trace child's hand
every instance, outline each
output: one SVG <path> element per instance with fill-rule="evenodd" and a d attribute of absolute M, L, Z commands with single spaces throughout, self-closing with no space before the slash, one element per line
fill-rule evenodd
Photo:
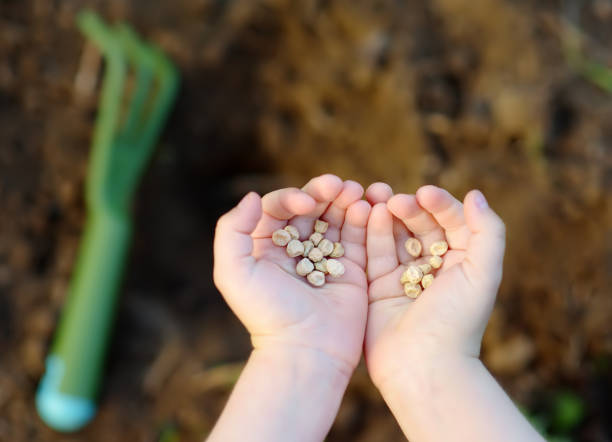
<path fill-rule="evenodd" d="M 477 191 L 468 192 L 463 205 L 443 189 L 432 186 L 421 187 L 415 195 L 392 195 L 391 188 L 378 182 L 370 187 L 366 195 L 373 206 L 367 227 L 367 243 L 369 291 L 369 308 L 365 347 L 366 359 L 371 376 L 377 387 L 399 376 L 409 376 L 417 369 L 428 370 L 432 365 L 446 363 L 455 358 L 478 358 L 481 339 L 493 305 L 501 278 L 505 239 L 504 223 L 488 206 L 482 194 Z M 408 263 L 414 259 L 404 250 L 404 242 L 411 235 L 422 241 L 424 256 L 433 242 L 446 239 L 450 250 L 443 256 L 444 264 L 436 273 L 434 282 L 415 301 L 405 296 L 399 280 Z"/>
<path fill-rule="evenodd" d="M 239 205 L 220 219 L 217 228 L 214 247 L 215 258 L 214 279 L 227 302 L 249 331 L 254 349 L 215 428 L 209 437 L 210 441 L 242 441 L 248 430 L 248 439 L 255 441 L 312 441 L 323 440 L 333 421 L 352 372 L 360 359 L 367 313 L 367 284 L 364 270 L 366 261 L 365 241 L 370 205 L 361 199 L 364 188 L 352 181 L 343 182 L 334 175 L 323 175 L 310 181 L 303 189 L 282 189 L 260 197 L 254 193 L 247 195 Z M 346 253 L 341 260 L 345 267 L 345 274 L 338 278 L 329 278 L 323 287 L 314 287 L 294 271 L 298 260 L 287 256 L 285 248 L 274 245 L 271 238 L 273 232 L 289 224 L 294 225 L 300 233 L 300 239 L 305 240 L 312 231 L 315 220 L 320 218 L 330 223 L 325 236 L 332 241 L 341 241 Z"/>
<path fill-rule="evenodd" d="M 287 188 L 270 193 L 261 198 L 255 193 L 247 194 L 238 206 L 219 219 L 215 236 L 214 253 L 215 257 L 214 276 L 215 282 L 229 305 L 249 331 L 254 348 L 261 349 L 313 352 L 349 376 L 359 361 L 362 347 L 367 311 L 367 284 L 364 270 L 366 261 L 365 241 L 370 205 L 362 199 L 363 189 L 358 183 L 351 181 L 344 182 L 334 175 L 323 175 L 311 180 L 303 189 Z M 321 288 L 313 287 L 295 271 L 297 260 L 287 256 L 285 248 L 274 245 L 270 237 L 274 231 L 290 224 L 298 228 L 301 240 L 306 240 L 313 230 L 314 221 L 320 218 L 330 223 L 325 236 L 332 241 L 342 241 L 346 254 L 341 260 L 347 272 L 339 278 L 327 277 L 327 283 Z"/>

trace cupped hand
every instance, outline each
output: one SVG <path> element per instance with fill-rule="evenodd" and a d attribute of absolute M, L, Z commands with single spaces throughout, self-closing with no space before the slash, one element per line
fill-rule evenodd
<path fill-rule="evenodd" d="M 474 190 L 467 194 L 463 204 L 443 189 L 433 186 L 424 186 L 413 195 L 399 194 L 394 196 L 390 187 L 382 183 L 376 183 L 369 187 L 365 197 L 373 205 L 367 227 L 367 264 L 369 307 L 365 346 L 365 354 L 369 372 L 375 384 L 379 385 L 394 377 L 404 375 L 416 367 L 445 362 L 455 357 L 478 357 L 483 333 L 494 302 L 501 278 L 505 240 L 504 224 L 488 205 L 482 193 Z M 399 279 L 401 275 L 413 258 L 405 251 L 404 242 L 410 237 L 416 237 L 423 244 L 423 255 L 427 254 L 431 243 L 446 239 L 449 246 L 442 267 L 436 271 L 433 283 L 415 300 L 406 297 Z"/>
<path fill-rule="evenodd" d="M 255 193 L 250 193 L 232 210 L 220 218 L 216 230 L 214 248 L 214 280 L 229 305 L 250 333 L 254 348 L 302 349 L 318 352 L 349 375 L 360 359 L 367 313 L 366 248 L 366 226 L 370 211 L 370 204 L 362 199 L 363 189 L 357 182 L 343 180 L 333 175 L 323 175 L 313 179 L 301 189 L 287 188 L 275 191 L 261 197 Z M 343 243 L 345 254 L 341 259 L 346 270 L 343 276 L 336 278 L 327 276 L 324 287 L 312 287 L 304 277 L 295 274 L 297 259 L 287 256 L 285 248 L 274 245 L 271 238 L 273 232 L 291 223 L 300 231 L 300 240 L 307 240 L 316 219 L 322 219 L 330 223 L 325 238 Z"/>

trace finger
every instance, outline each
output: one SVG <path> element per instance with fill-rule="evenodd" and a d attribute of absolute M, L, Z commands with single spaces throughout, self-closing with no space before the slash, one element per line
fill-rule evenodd
<path fill-rule="evenodd" d="M 396 251 L 399 262 L 403 262 L 411 258 L 402 245 L 411 236 L 411 233 L 407 231 L 403 223 L 396 218 L 393 218 L 393 231 L 396 242 Z M 369 186 L 366 192 L 366 198 L 371 204 L 386 203 L 393 195 L 392 189 L 387 183 L 378 182 Z"/>
<path fill-rule="evenodd" d="M 370 284 L 368 290 L 368 295 L 369 303 L 371 303 L 391 298 L 406 298 L 409 302 L 413 302 L 413 300 L 407 297 L 404 291 L 403 286 L 400 282 L 401 276 L 405 269 L 405 266 L 399 266 L 390 272 L 385 274 L 377 279 L 373 280 Z"/>
<path fill-rule="evenodd" d="M 399 218 L 412 234 L 422 243 L 423 249 L 423 254 L 429 254 L 428 250 L 431 244 L 437 241 L 445 240 L 445 236 L 442 229 L 431 215 L 420 206 L 414 195 L 401 194 L 397 194 L 388 201 L 387 206 L 392 214 Z"/>
<path fill-rule="evenodd" d="M 329 224 L 325 237 L 332 241 L 339 241 L 341 229 L 345 220 L 346 211 L 349 206 L 362 198 L 364 191 L 363 187 L 358 182 L 348 180 L 344 182 L 342 190 L 333 202 L 329 206 L 324 214 L 320 218 Z"/>
<path fill-rule="evenodd" d="M 387 183 L 378 182 L 370 185 L 367 189 L 365 195 L 368 202 L 373 206 L 379 203 L 386 203 L 393 195 L 392 189 Z"/>
<path fill-rule="evenodd" d="M 398 265 L 394 236 L 393 235 L 393 219 L 391 214 L 384 203 L 379 203 L 372 207 L 367 226 L 367 236 L 366 240 L 367 256 L 367 268 L 368 280 L 372 281 L 394 270 Z"/>
<path fill-rule="evenodd" d="M 407 251 L 404 245 L 408 238 L 412 237 L 412 235 L 407 229 L 403 223 L 395 217 L 393 217 L 393 232 L 395 240 L 396 253 L 399 263 L 404 264 L 408 262 L 415 260 Z"/>
<path fill-rule="evenodd" d="M 296 188 L 285 188 L 268 193 L 261 199 L 261 203 L 263 212 L 259 222 L 252 234 L 254 238 L 259 238 L 270 237 L 275 230 L 282 228 L 287 224 L 287 220 L 295 216 L 307 213 L 313 210 L 316 204 L 315 200 L 307 194 Z"/>
<path fill-rule="evenodd" d="M 505 245 L 505 227 L 503 222 L 499 217 L 489 206 L 481 191 L 473 190 L 466 195 L 464 202 L 466 223 L 471 232 L 466 254 L 466 258 L 463 262 L 463 268 L 466 276 L 473 286 L 479 286 L 490 290 L 494 296 L 501 280 Z"/>
<path fill-rule="evenodd" d="M 343 189 L 343 181 L 338 177 L 331 174 L 325 174 L 318 177 L 311 179 L 301 190 L 315 200 L 316 204 L 309 212 L 297 216 L 291 220 L 291 224 L 295 226 L 300 233 L 300 238 L 305 239 L 313 230 L 314 223 L 326 210 L 332 201 L 337 198 Z"/>
<path fill-rule="evenodd" d="M 247 279 L 256 260 L 252 257 L 253 243 L 251 234 L 257 225 L 262 215 L 261 198 L 256 193 L 252 192 L 244 197 L 236 207 L 221 217 L 217 223 L 214 241 L 214 281 L 221 291 L 231 281 L 243 281 Z"/>
<path fill-rule="evenodd" d="M 463 204 L 445 190 L 432 185 L 428 185 L 420 188 L 416 194 L 416 198 L 419 204 L 432 215 L 440 226 L 444 229 L 446 237 L 450 247 L 454 249 L 465 250 L 467 246 L 471 233 L 467 225 L 465 220 Z"/>
<path fill-rule="evenodd" d="M 344 223 L 341 230 L 341 242 L 345 250 L 345 257 L 359 265 L 362 270 L 365 270 L 366 262 L 366 230 L 371 209 L 371 207 L 367 201 L 359 200 L 352 204 L 347 208 Z"/>

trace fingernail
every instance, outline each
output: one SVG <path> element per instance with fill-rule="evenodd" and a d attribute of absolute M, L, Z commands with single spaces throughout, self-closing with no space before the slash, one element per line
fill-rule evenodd
<path fill-rule="evenodd" d="M 484 209 L 488 207 L 488 205 L 487 201 L 484 196 L 480 191 L 476 190 L 474 200 L 476 205 L 478 209 Z"/>

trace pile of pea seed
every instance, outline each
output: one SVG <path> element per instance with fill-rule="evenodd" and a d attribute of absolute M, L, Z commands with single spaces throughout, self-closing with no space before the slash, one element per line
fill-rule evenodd
<path fill-rule="evenodd" d="M 405 295 L 410 298 L 415 299 L 428 287 L 433 283 L 434 279 L 433 271 L 440 268 L 443 264 L 443 260 L 442 256 L 448 251 L 448 245 L 446 241 L 439 241 L 432 243 L 429 249 L 430 255 L 421 258 L 421 254 L 423 249 L 421 242 L 415 238 L 409 238 L 404 244 L 408 253 L 416 260 L 414 264 L 410 264 L 400 277 L 400 282 L 403 286 Z M 417 265 L 416 261 L 422 261 Z"/>
<path fill-rule="evenodd" d="M 323 286 L 326 281 L 326 275 L 333 277 L 338 277 L 343 275 L 345 271 L 344 265 L 337 258 L 344 256 L 344 248 L 340 242 L 332 242 L 324 236 L 328 229 L 328 223 L 322 220 L 316 220 L 314 224 L 314 232 L 310 234 L 307 240 L 301 241 L 298 229 L 292 225 L 288 225 L 282 229 L 276 230 L 272 235 L 272 241 L 276 246 L 286 247 L 287 256 L 301 258 L 295 268 L 297 275 L 304 276 L 311 285 L 318 287 Z"/>

